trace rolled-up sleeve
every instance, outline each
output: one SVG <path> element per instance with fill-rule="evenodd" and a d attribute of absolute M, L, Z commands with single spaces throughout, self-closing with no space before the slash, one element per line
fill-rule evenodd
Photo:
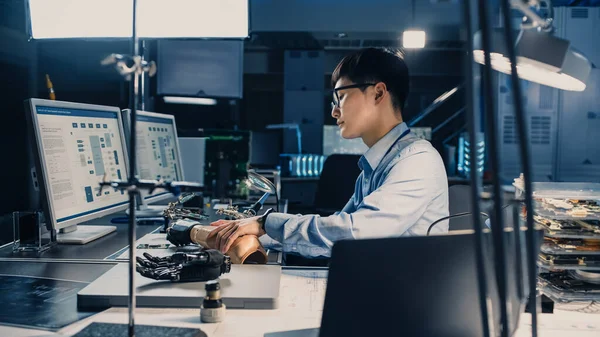
<path fill-rule="evenodd" d="M 432 165 L 432 161 L 437 159 L 429 152 L 419 152 L 400 159 L 389 171 L 380 187 L 365 197 L 355 210 L 350 206 L 351 200 L 342 211 L 327 217 L 315 215 L 296 215 L 276 213 L 269 215 L 265 224 L 265 228 L 268 235 L 281 243 L 284 251 L 297 253 L 309 257 L 330 256 L 332 246 L 336 240 L 402 236 L 409 230 L 412 235 L 416 229 L 412 228 L 423 215 L 431 201 L 443 193 L 443 188 L 438 188 L 438 184 L 447 184 L 445 170 L 439 170 L 436 165 Z"/>

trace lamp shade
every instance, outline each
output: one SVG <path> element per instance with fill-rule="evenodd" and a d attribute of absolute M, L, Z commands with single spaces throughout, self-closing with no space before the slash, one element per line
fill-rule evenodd
<path fill-rule="evenodd" d="M 521 79 L 568 91 L 583 91 L 586 87 L 586 83 L 592 68 L 591 62 L 582 54 L 574 49 L 567 40 L 556 37 L 547 33 L 530 29 L 521 31 L 517 39 L 515 48 L 517 55 L 517 73 Z M 511 65 L 507 55 L 502 29 L 495 29 L 492 33 L 490 56 L 492 69 L 509 75 L 511 71 Z M 484 52 L 481 40 L 481 32 L 476 32 L 474 39 L 474 47 L 473 56 L 476 63 L 484 64 Z"/>

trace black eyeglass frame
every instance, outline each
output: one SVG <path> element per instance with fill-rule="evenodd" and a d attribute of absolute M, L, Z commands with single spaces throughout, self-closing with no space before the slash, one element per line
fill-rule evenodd
<path fill-rule="evenodd" d="M 340 109 L 340 99 L 338 93 L 339 89 L 340 90 L 355 88 L 362 88 L 378 84 L 376 83 L 358 83 L 360 84 L 355 84 L 344 86 L 339 87 L 332 90 L 333 94 L 335 95 L 335 99 L 331 102 L 331 107 L 332 109 L 336 108 Z"/>

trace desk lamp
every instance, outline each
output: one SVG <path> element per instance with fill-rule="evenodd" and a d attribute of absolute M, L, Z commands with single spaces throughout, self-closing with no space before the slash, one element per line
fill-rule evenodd
<path fill-rule="evenodd" d="M 572 47 L 569 40 L 562 39 L 552 35 L 553 29 L 552 7 L 548 4 L 549 0 L 510 0 L 510 5 L 524 13 L 523 22 L 515 43 L 516 57 L 516 66 L 519 77 L 525 80 L 568 91 L 583 91 L 586 87 L 586 83 L 592 68 L 592 63 L 581 53 Z M 506 44 L 503 40 L 502 29 L 494 29 L 491 34 L 492 42 L 490 52 L 492 69 L 510 75 L 511 67 Z M 477 63 L 484 64 L 484 55 L 482 41 L 482 31 L 475 33 L 473 57 Z M 541 4 L 550 9 L 550 16 L 545 19 L 539 16 L 531 7 L 535 7 L 539 9 Z"/>
<path fill-rule="evenodd" d="M 470 170 L 472 209 L 475 233 L 476 259 L 479 297 L 484 337 L 495 335 L 506 337 L 513 335 L 508 319 L 507 296 L 507 278 L 505 255 L 505 245 L 502 235 L 503 228 L 502 195 L 499 173 L 500 154 L 497 127 L 495 123 L 495 100 L 492 82 L 492 69 L 509 74 L 513 92 L 512 96 L 519 142 L 519 155 L 523 168 L 526 215 L 526 232 L 525 239 L 527 256 L 526 260 L 530 311 L 532 319 L 532 337 L 537 337 L 537 301 L 536 297 L 537 259 L 535 230 L 533 220 L 532 179 L 528 129 L 524 109 L 520 78 L 565 90 L 581 91 L 585 89 L 585 82 L 591 70 L 591 63 L 581 54 L 571 48 L 568 41 L 559 39 L 550 35 L 552 19 L 543 19 L 532 10 L 532 6 L 540 8 L 543 3 L 552 11 L 547 0 L 499 0 L 504 30 L 493 30 L 490 26 L 488 0 L 476 0 L 478 23 L 481 31 L 473 35 L 471 16 L 471 1 L 462 2 L 464 27 L 468 41 L 465 57 L 467 104 L 467 118 L 470 144 L 475 144 L 480 121 L 473 104 L 474 90 L 472 61 L 485 65 L 482 70 L 483 108 L 489 134 L 489 159 L 493 185 L 493 198 L 492 227 L 496 278 L 498 285 L 498 293 L 500 300 L 500 331 L 491 332 L 486 301 L 488 292 L 483 255 L 483 232 L 480 218 L 481 174 L 476 170 Z M 513 27 L 511 7 L 524 13 L 525 17 L 516 45 L 512 35 Z M 470 156 L 471 167 L 476 167 L 476 156 Z M 523 265 L 519 258 L 518 266 Z"/>

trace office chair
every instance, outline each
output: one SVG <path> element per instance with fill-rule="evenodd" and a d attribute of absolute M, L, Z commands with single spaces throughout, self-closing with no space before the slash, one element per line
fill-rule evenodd
<path fill-rule="evenodd" d="M 314 207 L 315 213 L 323 216 L 327 216 L 341 210 L 345 205 L 353 194 L 356 180 L 361 172 L 358 166 L 360 155 L 340 154 L 334 154 L 327 157 L 322 170 L 315 195 L 314 202 Z"/>
<path fill-rule="evenodd" d="M 453 185 L 448 188 L 449 202 L 449 213 L 451 216 L 460 213 L 471 212 L 472 208 L 471 187 L 468 185 Z M 466 230 L 473 229 L 473 222 L 471 216 L 463 216 L 449 219 L 449 231 L 460 230 Z"/>
<path fill-rule="evenodd" d="M 463 213 L 472 212 L 472 200 L 471 196 L 470 185 L 453 185 L 449 187 L 449 213 L 451 216 Z M 449 219 L 449 231 L 464 230 L 469 230 L 474 229 L 472 217 L 471 215 L 467 216 L 463 216 L 453 217 Z M 504 227 L 513 227 L 513 224 L 519 219 L 515 219 L 514 206 L 514 202 L 513 202 L 505 196 L 504 199 L 504 204 L 502 205 L 504 217 Z M 488 216 L 481 215 L 482 224 L 490 225 L 485 221 L 489 218 L 491 210 L 482 208 L 481 211 L 487 214 Z"/>

